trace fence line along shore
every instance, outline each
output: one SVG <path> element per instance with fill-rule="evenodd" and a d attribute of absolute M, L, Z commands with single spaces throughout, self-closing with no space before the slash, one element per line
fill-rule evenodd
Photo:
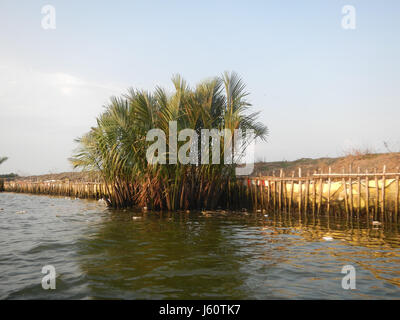
<path fill-rule="evenodd" d="M 293 172 L 287 177 L 283 169 L 266 176 L 237 178 L 234 182 L 229 180 L 231 193 L 228 199 L 233 199 L 226 204 L 226 209 L 246 209 L 258 212 L 262 212 L 270 210 L 305 213 L 314 215 L 327 214 L 333 213 L 350 217 L 354 216 L 359 217 L 363 215 L 370 219 L 382 221 L 397 221 L 399 213 L 399 184 L 400 172 L 386 172 L 386 165 L 380 173 L 376 170 L 361 172 L 360 167 L 355 174 L 350 167 L 347 173 L 343 168 L 342 173 L 333 173 L 330 167 L 325 174 L 321 169 L 303 176 L 301 167 L 297 174 Z M 0 182 L 0 190 L 11 192 L 16 192 L 98 199 L 107 198 L 111 189 L 110 186 L 100 182 L 76 182 L 67 180 L 59 181 L 52 180 L 44 181 L 32 181 L 12 180 Z"/>

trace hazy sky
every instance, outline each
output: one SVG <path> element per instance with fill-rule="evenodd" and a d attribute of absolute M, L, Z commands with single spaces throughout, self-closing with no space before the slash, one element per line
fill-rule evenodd
<path fill-rule="evenodd" d="M 211 76 L 219 75 L 226 70 L 233 70 L 239 73 L 247 84 L 251 102 L 256 110 L 261 110 L 261 120 L 271 129 L 268 143 L 257 146 L 257 159 L 274 160 L 292 160 L 303 157 L 338 156 L 351 147 L 370 147 L 383 152 L 383 141 L 388 141 L 393 149 L 400 150 L 399 122 L 400 82 L 400 1 L 379 0 L 339 1 L 334 0 L 212 1 L 52 1 L 12 1 L 0 0 L 0 156 L 8 156 L 9 160 L 0 166 L 0 173 L 37 174 L 72 170 L 68 160 L 75 146 L 73 140 L 90 129 L 110 96 L 122 93 L 130 86 L 151 89 L 158 84 L 171 89 L 170 79 L 173 73 L 180 73 L 192 84 Z M 343 5 L 353 5 L 356 10 L 356 30 L 346 30 L 341 27 Z M 56 10 L 56 30 L 42 29 L 42 5 L 53 5 Z"/>

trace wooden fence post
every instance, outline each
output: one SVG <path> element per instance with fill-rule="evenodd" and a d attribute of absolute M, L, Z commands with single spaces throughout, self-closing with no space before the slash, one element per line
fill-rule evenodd
<path fill-rule="evenodd" d="M 330 212 L 330 204 L 331 198 L 330 200 L 331 196 L 331 167 L 329 167 L 328 170 L 328 200 L 327 213 L 329 216 Z"/>
<path fill-rule="evenodd" d="M 352 167 L 350 164 L 349 169 L 349 178 L 350 194 L 350 215 L 352 218 L 353 214 L 353 193 L 352 180 L 351 176 L 352 172 Z"/>
<path fill-rule="evenodd" d="M 302 171 L 300 167 L 298 172 L 299 176 L 299 185 L 298 183 L 299 187 L 299 212 L 301 215 L 302 209 L 302 183 L 301 179 L 302 175 Z"/>
<path fill-rule="evenodd" d="M 369 182 L 368 169 L 366 169 L 366 183 L 365 181 L 366 187 L 365 191 L 366 195 L 366 201 L 365 199 L 366 205 L 366 209 L 367 221 L 369 221 Z"/>
<path fill-rule="evenodd" d="M 348 220 L 349 212 L 348 200 L 347 193 L 347 185 L 346 180 L 344 176 L 345 172 L 345 170 L 343 167 L 342 172 L 343 174 L 342 183 L 344 191 L 345 207 L 346 217 Z"/>
<path fill-rule="evenodd" d="M 291 187 L 290 198 L 289 207 L 289 211 L 290 213 L 293 205 L 294 189 L 294 181 L 295 173 L 293 170 L 292 174 Z"/>
<path fill-rule="evenodd" d="M 376 220 L 378 219 L 379 209 L 379 186 L 378 181 L 377 170 L 378 169 L 374 168 L 375 182 L 375 188 L 376 193 L 375 200 L 375 206 L 374 219 Z"/>
<path fill-rule="evenodd" d="M 396 176 L 396 187 L 395 204 L 395 219 L 396 223 L 398 220 L 399 202 L 399 167 L 397 167 L 396 170 L 397 175 Z"/>
<path fill-rule="evenodd" d="M 386 180 L 385 176 L 386 170 L 386 166 L 385 164 L 383 168 L 382 181 L 382 219 L 385 219 L 384 215 L 386 215 L 386 204 L 385 206 L 386 198 L 385 200 L 386 196 Z"/>
<path fill-rule="evenodd" d="M 358 173 L 358 196 L 357 213 L 357 218 L 359 219 L 361 207 L 361 185 L 360 168 L 359 166 L 357 171 Z"/>
<path fill-rule="evenodd" d="M 323 195 L 323 181 L 322 176 L 323 172 L 322 169 L 320 169 L 321 175 L 319 182 L 320 190 L 319 198 L 318 209 L 318 214 L 322 213 L 321 212 L 321 210 Z"/>

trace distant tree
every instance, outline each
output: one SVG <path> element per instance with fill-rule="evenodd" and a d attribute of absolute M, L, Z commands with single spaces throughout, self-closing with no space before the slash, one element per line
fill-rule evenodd
<path fill-rule="evenodd" d="M 1 164 L 7 160 L 9 158 L 7 157 L 0 157 L 0 164 Z"/>

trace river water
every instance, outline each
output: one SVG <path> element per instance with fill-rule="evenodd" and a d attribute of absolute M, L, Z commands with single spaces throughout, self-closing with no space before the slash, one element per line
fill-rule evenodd
<path fill-rule="evenodd" d="M 0 193 L 0 299 L 365 299 L 400 299 L 400 234 L 398 225 L 385 225 L 374 228 L 361 221 L 348 222 L 334 217 L 302 217 L 284 214 L 267 216 L 241 213 L 230 215 L 216 214 L 207 216 L 195 213 L 146 213 L 110 210 L 97 201 L 9 193 Z M 56 290 L 46 290 L 42 289 L 42 267 L 51 264 L 56 270 Z M 351 264 L 356 270 L 356 290 L 346 290 L 342 289 L 342 267 Z"/>

